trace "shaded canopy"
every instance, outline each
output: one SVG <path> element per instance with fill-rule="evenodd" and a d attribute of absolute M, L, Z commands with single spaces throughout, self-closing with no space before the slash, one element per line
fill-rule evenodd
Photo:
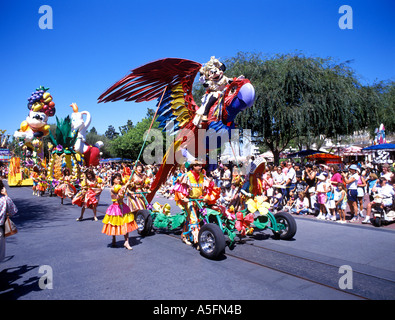
<path fill-rule="evenodd" d="M 327 164 L 334 163 L 342 163 L 341 158 L 340 156 L 335 155 L 327 153 L 317 153 L 306 157 L 310 160 L 323 161 L 327 163 Z"/>
<path fill-rule="evenodd" d="M 391 144 L 387 143 L 388 144 L 383 144 L 373 145 L 362 149 L 362 151 L 371 151 L 380 150 L 395 151 L 395 144 Z"/>
<path fill-rule="evenodd" d="M 316 154 L 320 153 L 324 153 L 321 151 L 311 149 L 307 149 L 294 153 L 288 154 L 287 158 L 296 158 L 305 157 Z"/>

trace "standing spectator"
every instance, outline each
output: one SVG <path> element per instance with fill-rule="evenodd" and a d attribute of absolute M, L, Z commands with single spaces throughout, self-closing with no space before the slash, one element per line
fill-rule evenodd
<path fill-rule="evenodd" d="M 300 163 L 295 163 L 294 165 L 294 169 L 296 173 L 296 175 L 300 174 L 301 177 L 303 173 L 302 167 Z"/>
<path fill-rule="evenodd" d="M 273 194 L 273 187 L 272 189 L 273 184 L 273 180 L 272 176 L 271 171 L 267 171 L 267 172 L 263 174 L 262 183 L 263 181 L 263 186 L 262 186 L 264 194 L 267 196 L 272 196 Z"/>
<path fill-rule="evenodd" d="M 365 178 L 361 173 L 360 175 L 357 184 L 357 207 L 359 207 L 358 211 L 358 215 L 362 218 L 364 218 L 363 211 L 363 201 L 365 194 L 365 189 L 367 185 L 366 182 Z M 359 167 L 358 170 L 359 174 L 361 171 L 361 170 Z"/>
<path fill-rule="evenodd" d="M 332 175 L 331 180 L 330 180 L 332 185 L 335 187 L 337 187 L 338 183 L 343 183 L 343 181 L 339 168 L 336 164 L 334 164 L 330 166 L 330 171 Z"/>
<path fill-rule="evenodd" d="M 0 180 L 0 261 L 4 260 L 6 247 L 5 232 L 5 223 L 7 216 L 11 216 L 15 215 L 18 211 L 18 210 L 10 197 L 8 196 L 7 191 L 1 179 Z"/>
<path fill-rule="evenodd" d="M 325 219 L 325 217 L 326 207 L 325 207 L 327 199 L 327 192 L 329 191 L 327 185 L 326 180 L 326 176 L 323 174 L 321 174 L 317 177 L 318 181 L 316 187 L 317 197 L 317 201 L 319 205 L 319 213 L 317 217 L 315 218 L 320 219 Z"/>
<path fill-rule="evenodd" d="M 273 184 L 276 185 L 281 185 L 285 184 L 285 175 L 283 174 L 281 166 L 277 166 L 275 172 L 274 170 L 272 176 L 273 180 Z"/>
<path fill-rule="evenodd" d="M 370 173 L 367 182 L 367 192 L 369 195 L 369 200 L 370 202 L 373 201 L 373 192 L 372 190 L 375 185 L 378 178 L 376 174 L 374 173 Z"/>
<path fill-rule="evenodd" d="M 216 186 L 220 187 L 220 170 L 218 165 L 217 167 L 212 173 L 212 177 L 213 175 L 214 181 Z"/>
<path fill-rule="evenodd" d="M 315 191 L 316 180 L 317 170 L 315 169 L 314 168 L 312 164 L 309 163 L 305 165 L 304 175 L 302 179 L 305 181 L 308 186 L 307 192 L 306 195 L 308 199 L 309 203 L 309 207 L 313 209 L 314 204 L 312 202 L 311 198 L 313 194 Z"/>
<path fill-rule="evenodd" d="M 334 194 L 334 198 L 337 210 L 339 215 L 339 220 L 336 222 L 343 223 L 341 224 L 347 223 L 345 216 L 345 212 L 347 203 L 347 200 L 345 188 L 344 184 L 341 182 L 339 182 L 336 189 L 335 190 Z"/>
<path fill-rule="evenodd" d="M 326 206 L 327 212 L 326 219 L 329 220 L 336 221 L 336 213 L 335 208 L 336 210 L 336 205 L 334 197 L 335 193 L 335 187 L 330 183 L 332 182 L 327 183 L 328 190 L 327 195 L 327 201 Z"/>
<path fill-rule="evenodd" d="M 288 202 L 288 200 L 290 193 L 291 190 L 294 189 L 296 182 L 296 174 L 295 170 L 292 165 L 292 163 L 293 162 L 289 161 L 287 163 L 287 169 L 288 169 L 286 177 L 286 198 Z"/>
<path fill-rule="evenodd" d="M 357 184 L 359 179 L 359 175 L 357 169 L 359 168 L 354 164 L 349 167 L 349 172 L 347 173 L 343 172 L 342 175 L 344 181 L 347 185 L 347 197 L 348 205 L 349 205 L 352 217 L 351 222 L 354 222 L 358 220 L 357 196 Z"/>
<path fill-rule="evenodd" d="M 284 161 L 280 163 L 282 170 L 283 174 L 286 176 L 288 172 L 288 168 L 287 163 L 288 162 Z"/>

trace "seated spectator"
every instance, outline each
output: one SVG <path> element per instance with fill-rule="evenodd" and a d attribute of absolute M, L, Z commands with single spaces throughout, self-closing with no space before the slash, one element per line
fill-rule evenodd
<path fill-rule="evenodd" d="M 301 215 L 304 214 L 308 214 L 309 210 L 309 202 L 306 196 L 305 197 L 305 192 L 299 192 L 298 195 L 298 197 L 295 202 L 293 207 L 290 211 L 295 214 Z"/>
<path fill-rule="evenodd" d="M 221 192 L 220 197 L 217 201 L 217 204 L 223 206 L 227 207 L 229 204 L 229 202 L 227 200 L 227 194 L 226 189 L 225 187 L 221 187 Z"/>
<path fill-rule="evenodd" d="M 367 205 L 367 213 L 365 219 L 365 220 L 361 222 L 365 224 L 370 222 L 370 216 L 372 208 L 373 207 L 378 206 L 384 209 L 384 207 L 389 207 L 393 205 L 393 198 L 395 195 L 394 188 L 390 185 L 387 182 L 386 178 L 382 176 L 378 179 L 376 184 L 373 188 L 372 190 L 374 194 L 374 200 Z M 381 200 L 377 200 L 377 198 L 379 199 Z"/>
<path fill-rule="evenodd" d="M 270 199 L 270 207 L 271 207 L 273 211 L 277 211 L 282 209 L 283 207 L 282 205 L 283 195 L 280 188 L 275 188 L 274 192 L 274 196 Z"/>

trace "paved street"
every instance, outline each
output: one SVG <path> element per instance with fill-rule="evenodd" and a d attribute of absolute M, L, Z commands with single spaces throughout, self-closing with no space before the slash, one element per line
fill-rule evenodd
<path fill-rule="evenodd" d="M 158 232 L 144 238 L 140 237 L 135 230 L 129 238 L 133 251 L 127 251 L 122 246 L 124 237 L 118 237 L 119 248 L 110 248 L 111 238 L 101 233 L 102 224 L 101 220 L 110 201 L 109 189 L 105 189 L 101 197 L 98 212 L 99 221 L 95 222 L 91 210 L 86 210 L 84 221 L 76 222 L 81 209 L 72 205 L 68 199 L 62 207 L 59 198 L 46 196 L 42 198 L 32 196 L 30 187 L 17 188 L 6 188 L 19 209 L 19 215 L 13 219 L 19 230 L 17 235 L 7 238 L 6 259 L 0 265 L 0 299 L 41 300 L 81 299 L 178 300 L 236 300 L 311 299 L 395 299 L 395 253 L 393 248 L 395 233 L 394 229 L 352 224 L 345 225 L 303 217 L 296 217 L 298 232 L 292 241 L 275 240 L 269 230 L 259 232 L 242 243 L 238 243 L 233 250 L 226 249 L 226 255 L 215 261 L 205 259 L 195 250 L 181 242 L 178 234 Z M 342 266 L 351 266 L 353 273 L 352 289 L 339 288 Z M 154 201 L 167 202 L 175 209 L 175 202 L 156 196 Z M 52 275 L 53 282 L 48 285 L 41 277 Z M 44 289 L 40 288 L 40 280 L 44 285 Z"/>

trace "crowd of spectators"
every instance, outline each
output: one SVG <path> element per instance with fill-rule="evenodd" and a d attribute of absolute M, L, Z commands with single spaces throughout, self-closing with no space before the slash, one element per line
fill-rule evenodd
<path fill-rule="evenodd" d="M 394 194 L 395 179 L 393 166 L 387 164 L 374 166 L 366 163 L 354 163 L 340 166 L 335 164 L 330 165 L 310 163 L 300 164 L 286 159 L 277 166 L 268 164 L 262 176 L 262 196 L 266 197 L 273 212 L 284 210 L 299 215 L 313 215 L 318 219 L 336 221 L 340 223 L 353 222 L 363 219 L 362 223 L 368 223 L 374 193 L 377 192 L 377 188 L 385 188 L 390 195 Z M 241 209 L 241 189 L 248 173 L 253 157 L 248 162 L 236 164 L 232 163 L 224 164 L 220 163 L 214 171 L 204 173 L 208 178 L 214 181 L 215 186 L 221 188 L 221 195 L 217 203 L 226 207 L 234 206 L 235 210 Z M 132 163 L 108 163 L 93 168 L 95 175 L 103 180 L 105 186 L 111 187 L 111 178 L 115 173 L 130 174 L 132 167 Z M 172 189 L 179 177 L 188 170 L 182 165 L 171 175 L 158 191 L 160 195 L 172 200 L 174 196 Z M 152 181 L 159 169 L 159 165 L 145 165 L 144 172 L 147 179 Z M 7 167 L 3 166 L 0 173 L 5 179 Z M 349 212 L 349 219 L 345 218 Z"/>
<path fill-rule="evenodd" d="M 299 215 L 313 215 L 318 219 L 334 221 L 341 223 L 360 221 L 364 223 L 369 223 L 369 205 L 373 200 L 373 196 L 384 183 L 388 186 L 389 194 L 394 192 L 395 177 L 393 172 L 394 168 L 388 164 L 378 165 L 363 163 L 352 163 L 342 166 L 335 164 L 330 165 L 310 163 L 302 164 L 293 162 L 289 160 L 284 160 L 278 166 L 268 165 L 262 176 L 263 193 L 274 212 L 284 210 Z M 241 204 L 241 188 L 248 172 L 249 162 L 241 164 L 220 164 L 214 171 L 206 172 L 207 177 L 214 181 L 216 186 L 221 187 L 221 195 L 217 203 L 226 206 L 234 206 L 237 210 Z M 178 177 L 184 172 L 186 168 L 180 167 L 166 182 L 158 192 L 169 199 L 173 198 L 172 189 Z"/>

